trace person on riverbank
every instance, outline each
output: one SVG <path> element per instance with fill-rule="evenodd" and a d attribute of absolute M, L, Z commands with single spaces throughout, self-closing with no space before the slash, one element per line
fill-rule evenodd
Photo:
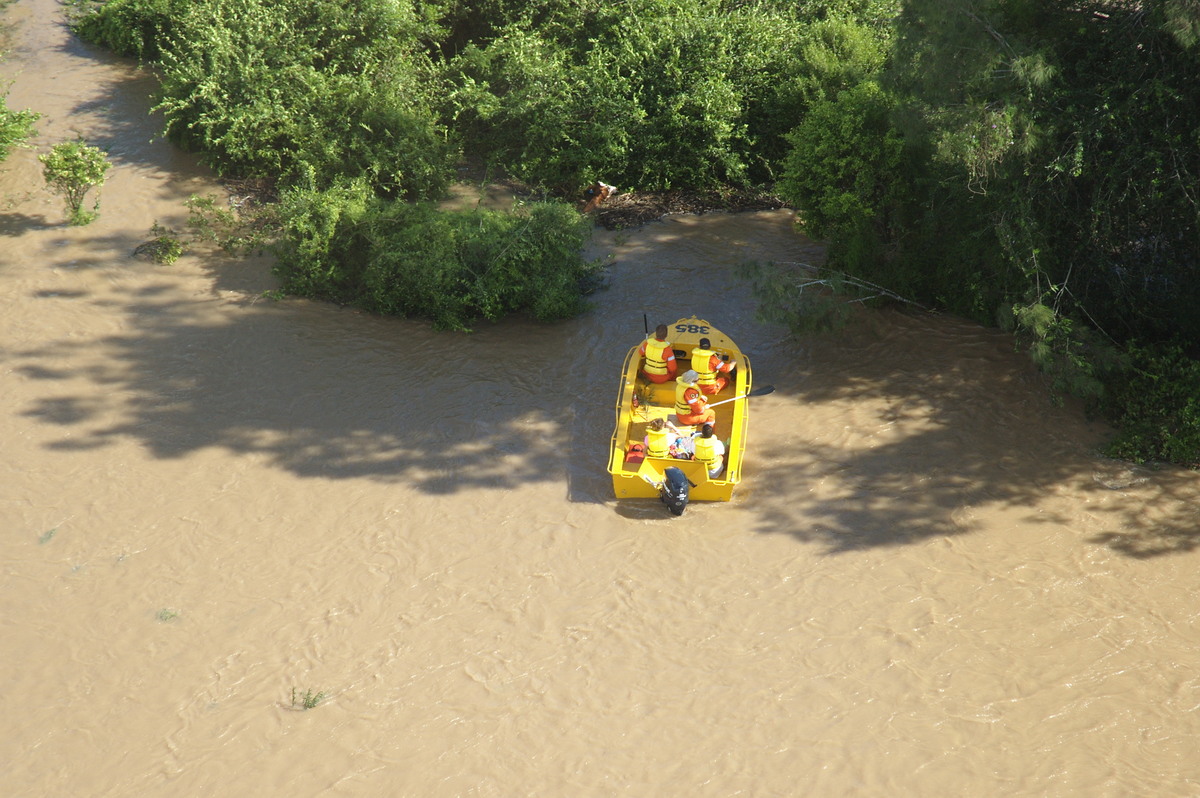
<path fill-rule="evenodd" d="M 735 360 L 726 360 L 720 355 L 711 349 L 710 339 L 701 337 L 698 347 L 694 348 L 691 355 L 691 367 L 698 375 L 698 384 L 701 391 L 707 395 L 714 395 L 718 393 L 726 386 L 731 375 L 737 364 Z"/>
<path fill-rule="evenodd" d="M 693 370 L 689 370 L 676 379 L 676 391 L 675 412 L 678 423 L 693 426 L 708 424 L 715 425 L 716 417 L 715 410 L 707 406 L 707 398 L 701 391 L 698 384 L 698 374 Z"/>
<path fill-rule="evenodd" d="M 666 324 L 661 324 L 656 327 L 654 334 L 646 338 L 640 346 L 639 351 L 644 360 L 641 372 L 650 382 L 661 384 L 667 382 L 674 377 L 677 371 L 677 364 L 672 343 L 667 340 L 668 330 Z"/>

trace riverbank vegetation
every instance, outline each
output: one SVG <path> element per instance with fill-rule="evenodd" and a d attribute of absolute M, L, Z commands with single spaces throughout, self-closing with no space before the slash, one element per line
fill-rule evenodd
<path fill-rule="evenodd" d="M 828 242 L 828 268 L 852 278 L 829 284 L 884 286 L 891 295 L 1007 328 L 1047 374 L 1055 392 L 1077 394 L 1122 428 L 1113 455 L 1200 465 L 1200 422 L 1195 404 L 1200 333 L 1200 83 L 1200 1 L 1145 3 L 1104 0 L 1049 5 L 1039 0 L 629 0 L 620 4 L 589 0 L 271 0 L 111 0 L 87 5 L 74 24 L 80 36 L 155 64 L 163 77 L 159 104 L 170 139 L 201 152 L 221 174 L 275 180 L 281 199 L 280 271 L 288 290 L 397 313 L 426 315 L 448 329 L 513 311 L 557 319 L 577 311 L 596 269 L 569 252 L 586 234 L 563 201 L 597 177 L 631 191 L 770 189 L 794 205 L 809 235 Z M 505 218 L 443 216 L 432 208 L 464 156 L 530 185 L 541 198 Z M 805 307 L 763 269 L 764 311 L 779 315 Z"/>

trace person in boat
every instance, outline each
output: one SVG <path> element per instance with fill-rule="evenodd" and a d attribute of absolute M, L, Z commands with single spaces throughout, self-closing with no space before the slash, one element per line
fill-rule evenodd
<path fill-rule="evenodd" d="M 701 391 L 698 383 L 699 375 L 693 370 L 689 370 L 676 379 L 676 389 L 675 414 L 679 423 L 692 426 L 697 426 L 705 424 L 715 424 L 716 414 L 715 410 L 707 406 L 707 398 Z"/>
<path fill-rule="evenodd" d="M 699 432 L 695 433 L 693 453 L 693 459 L 705 463 L 710 478 L 717 478 L 724 469 L 726 449 L 724 443 L 713 434 L 712 424 L 704 424 Z"/>
<path fill-rule="evenodd" d="M 677 442 L 681 435 L 679 429 L 669 421 L 660 416 L 651 420 L 647 426 L 647 433 L 644 440 L 647 456 L 664 458 L 672 456 L 671 452 L 676 446 Z"/>
<path fill-rule="evenodd" d="M 644 361 L 641 372 L 650 382 L 661 384 L 673 379 L 677 371 L 677 364 L 672 343 L 667 340 L 668 330 L 666 324 L 661 324 L 656 327 L 654 334 L 643 341 L 639 349 Z"/>
<path fill-rule="evenodd" d="M 698 383 L 701 391 L 707 395 L 713 395 L 718 393 L 727 385 L 729 378 L 737 364 L 735 360 L 726 360 L 720 355 L 711 349 L 711 341 L 707 338 L 700 338 L 699 346 L 693 349 L 691 356 L 691 368 L 699 375 Z"/>

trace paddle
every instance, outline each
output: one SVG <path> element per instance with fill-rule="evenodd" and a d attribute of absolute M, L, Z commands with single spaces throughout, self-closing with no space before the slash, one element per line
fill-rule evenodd
<path fill-rule="evenodd" d="M 745 394 L 706 405 L 710 408 L 743 398 L 766 395 L 774 392 L 775 388 L 772 384 L 763 387 L 754 389 L 746 394 Z"/>

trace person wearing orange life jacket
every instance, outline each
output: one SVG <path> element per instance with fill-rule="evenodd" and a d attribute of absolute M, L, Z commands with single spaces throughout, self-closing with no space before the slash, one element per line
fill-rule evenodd
<path fill-rule="evenodd" d="M 676 379 L 676 390 L 675 413 L 679 423 L 689 425 L 715 424 L 716 418 L 716 411 L 707 406 L 707 399 L 700 389 L 698 383 L 698 374 L 692 369 Z"/>
<path fill-rule="evenodd" d="M 707 395 L 713 395 L 719 393 L 727 384 L 729 379 L 726 375 L 731 374 L 736 367 L 736 360 L 727 361 L 711 349 L 711 341 L 707 338 L 700 338 L 699 346 L 693 349 L 691 356 L 691 367 L 699 376 L 698 383 L 701 391 Z"/>
<path fill-rule="evenodd" d="M 677 371 L 677 364 L 672 343 L 667 340 L 668 330 L 667 325 L 661 324 L 656 327 L 654 335 L 646 337 L 639 349 L 640 354 L 644 357 L 644 361 L 641 372 L 650 382 L 661 384 L 673 379 Z"/>
<path fill-rule="evenodd" d="M 679 436 L 679 430 L 675 425 L 663 418 L 659 417 L 653 419 L 647 426 L 647 434 L 644 440 L 646 447 L 646 454 L 651 457 L 658 457 L 665 458 L 671 456 L 670 452 Z"/>
<path fill-rule="evenodd" d="M 710 478 L 717 478 L 723 469 L 726 450 L 724 443 L 713 435 L 712 424 L 705 424 L 695 436 L 693 459 L 704 462 Z"/>

